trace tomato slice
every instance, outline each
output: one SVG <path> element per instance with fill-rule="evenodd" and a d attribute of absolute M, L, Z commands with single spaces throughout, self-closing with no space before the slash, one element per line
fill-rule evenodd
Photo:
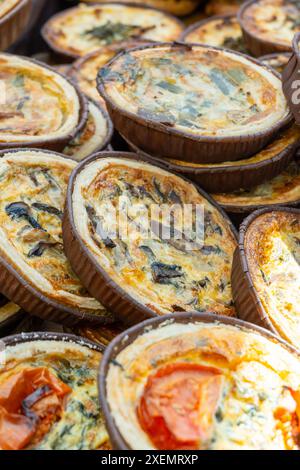
<path fill-rule="evenodd" d="M 39 427 L 43 428 L 45 433 L 55 418 L 55 416 L 60 414 L 64 397 L 71 391 L 70 387 L 61 381 L 50 372 L 47 368 L 41 367 L 23 370 L 13 375 L 0 385 L 0 448 L 4 450 L 18 450 L 23 448 L 30 443 L 32 439 L 37 432 Z M 40 431 L 38 436 L 42 437 Z M 44 426 L 46 422 L 49 426 Z"/>
<path fill-rule="evenodd" d="M 137 409 L 138 418 L 143 429 L 147 433 L 157 449 L 164 450 L 195 450 L 207 447 L 212 436 L 214 420 L 221 394 L 223 383 L 222 371 L 214 368 L 188 363 L 177 363 L 160 368 L 154 375 L 149 377 Z"/>

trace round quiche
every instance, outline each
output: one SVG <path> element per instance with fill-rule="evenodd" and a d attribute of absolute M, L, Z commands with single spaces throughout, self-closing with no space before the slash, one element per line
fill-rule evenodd
<path fill-rule="evenodd" d="M 48 149 L 61 150 L 82 128 L 86 121 L 86 102 L 69 80 L 41 63 L 19 56 L 0 53 L 0 87 L 2 103 L 0 113 L 0 149 L 12 147 L 44 147 Z"/>
<path fill-rule="evenodd" d="M 104 152 L 82 162 L 72 175 L 69 185 L 63 232 L 65 250 L 73 268 L 88 290 L 111 311 L 128 323 L 136 323 L 143 319 L 172 312 L 210 309 L 218 314 L 234 315 L 235 311 L 232 303 L 230 280 L 233 253 L 236 247 L 236 235 L 232 224 L 208 196 L 187 180 L 160 168 L 135 159 L 134 154 Z"/>
<path fill-rule="evenodd" d="M 76 164 L 73 160 L 65 158 L 59 154 L 28 149 L 2 152 L 0 160 L 0 189 L 1 193 L 0 210 L 0 280 L 1 292 L 7 297 L 13 300 L 27 312 L 61 323 L 74 323 L 84 320 L 99 323 L 109 320 L 109 315 L 98 301 L 90 297 L 74 273 L 64 253 L 62 239 L 62 222 L 66 191 L 69 177 Z"/>
<path fill-rule="evenodd" d="M 106 148 L 112 138 L 113 128 L 111 121 L 108 114 L 105 109 L 95 102 L 89 100 L 89 114 L 85 126 L 63 151 L 63 153 L 77 161 L 81 161 L 88 156 L 96 152 Z"/>
<path fill-rule="evenodd" d="M 171 158 L 198 163 L 214 163 L 239 159 L 241 154 L 247 158 L 263 148 L 291 118 L 282 89 L 282 84 L 275 72 L 258 62 L 236 52 L 205 45 L 182 44 L 172 44 L 149 45 L 123 52 L 100 70 L 98 77 L 98 88 L 106 103 L 116 129 L 127 139 L 143 151 L 156 155 L 167 155 Z"/>
<path fill-rule="evenodd" d="M 29 22 L 31 10 L 31 4 L 32 0 L 0 0 L 0 51 L 6 50 L 16 41 L 17 41 L 27 27 Z"/>
<path fill-rule="evenodd" d="M 91 5 L 81 4 L 77 7 L 65 10 L 51 18 L 44 26 L 42 30 L 43 37 L 52 49 L 70 58 L 77 58 L 100 48 L 112 45 L 119 45 L 131 40 L 170 41 L 178 39 L 183 29 L 183 25 L 179 20 L 164 12 L 151 8 L 126 4 L 111 3 L 109 4 L 95 4 Z"/>
<path fill-rule="evenodd" d="M 299 353 L 287 344 L 265 330 L 238 320 L 221 317 L 218 322 L 212 314 L 180 315 L 175 319 L 168 316 L 166 320 L 152 320 L 126 331 L 111 343 L 102 361 L 100 375 L 100 396 L 108 429 L 115 450 L 186 450 L 190 451 L 205 450 L 299 450 L 299 414 L 300 362 Z"/>
<path fill-rule="evenodd" d="M 108 437 L 104 422 L 102 411 L 98 404 L 97 381 L 97 371 L 103 349 L 89 341 L 70 335 L 51 333 L 21 334 L 4 339 L 5 348 L 0 367 L 0 450 L 106 450 L 110 448 Z"/>
<path fill-rule="evenodd" d="M 285 51 L 292 52 L 292 41 L 295 34 L 300 31 L 299 14 L 300 16 L 300 6 L 298 2 L 293 0 L 250 0 L 243 5 L 239 13 L 239 18 L 244 34 L 246 44 L 251 53 L 256 57 L 272 53 Z"/>
<path fill-rule="evenodd" d="M 242 30 L 238 21 L 236 15 L 230 15 L 226 16 L 214 16 L 193 24 L 183 32 L 181 39 L 185 42 L 189 43 L 208 44 L 212 46 L 222 47 L 244 53 L 247 53 L 243 38 Z"/>

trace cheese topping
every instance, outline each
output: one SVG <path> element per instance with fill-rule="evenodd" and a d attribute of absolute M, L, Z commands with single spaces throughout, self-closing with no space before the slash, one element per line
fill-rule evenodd
<path fill-rule="evenodd" d="M 290 213 L 274 211 L 260 216 L 251 224 L 246 233 L 245 246 L 249 267 L 249 272 L 260 300 L 266 313 L 274 326 L 282 336 L 298 348 L 300 337 L 300 217 L 298 213 Z"/>
<path fill-rule="evenodd" d="M 108 436 L 105 428 L 103 416 L 98 404 L 97 379 L 97 370 L 102 356 L 99 352 L 92 350 L 85 346 L 61 341 L 43 341 L 39 340 L 5 348 L 6 360 L 0 369 L 0 415 L 5 402 L 2 395 L 2 389 L 6 386 L 6 397 L 8 392 L 8 385 L 19 377 L 35 376 L 42 370 L 42 375 L 34 386 L 35 390 L 32 395 L 26 396 L 19 379 L 15 388 L 19 386 L 19 394 L 23 393 L 24 397 L 22 410 L 15 410 L 19 417 L 18 421 L 14 421 L 15 427 L 19 426 L 18 439 L 20 439 L 20 421 L 22 416 L 24 422 L 32 420 L 32 426 L 37 426 L 34 435 L 30 437 L 29 442 L 18 443 L 23 449 L 52 450 L 93 450 L 108 447 Z M 63 389 L 65 393 L 62 410 L 55 416 L 50 416 L 57 407 L 57 398 L 52 388 L 55 383 L 54 390 L 58 388 Z M 14 434 L 2 435 L 3 425 L 3 420 L 0 432 L 0 446 L 14 448 Z M 50 376 L 52 378 L 48 392 L 42 386 L 45 379 Z M 15 407 L 19 396 L 15 393 L 14 400 Z M 39 422 L 34 421 L 34 415 L 40 416 Z M 46 418 L 50 423 L 44 421 L 46 412 Z M 40 410 L 45 410 L 42 416 Z M 32 384 L 27 383 L 27 388 Z"/>
<path fill-rule="evenodd" d="M 79 98 L 73 86 L 61 76 L 49 69 L 20 57 L 0 53 L 0 78 L 5 94 L 5 105 L 0 108 L 0 143 L 29 142 L 52 139 L 66 136 L 71 133 L 78 124 L 80 117 L 80 105 Z"/>
<path fill-rule="evenodd" d="M 156 123 L 161 123 L 174 129 L 186 132 L 194 136 L 243 136 L 265 131 L 287 117 L 288 113 L 287 104 L 283 94 L 281 82 L 272 72 L 242 56 L 223 50 L 213 49 L 208 46 L 179 47 L 159 46 L 128 52 L 116 58 L 109 67 L 103 68 L 100 72 L 106 93 L 112 102 L 124 111 L 132 113 Z"/>
<path fill-rule="evenodd" d="M 151 165 L 130 160 L 113 158 L 100 158 L 83 167 L 75 180 L 72 198 L 74 223 L 79 236 L 101 267 L 119 287 L 140 303 L 160 314 L 171 312 L 209 309 L 218 313 L 234 316 L 230 278 L 233 253 L 236 247 L 235 237 L 228 222 L 216 208 L 202 196 L 192 184 L 174 175 Z M 196 221 L 196 210 L 191 214 L 193 225 L 204 225 L 204 245 L 197 240 L 202 234 L 184 233 L 180 219 L 184 206 L 188 204 L 204 208 L 204 221 Z M 177 211 L 173 219 L 165 217 L 159 212 L 175 206 Z M 116 208 L 116 218 L 112 219 L 111 207 Z M 127 229 L 121 228 L 127 225 Z"/>
<path fill-rule="evenodd" d="M 47 23 L 45 32 L 47 39 L 53 43 L 53 45 L 69 53 L 76 55 L 81 56 L 104 46 L 123 43 L 132 39 L 136 40 L 140 39 L 166 42 L 178 39 L 182 31 L 182 27 L 180 22 L 175 17 L 173 18 L 160 11 L 136 6 L 112 4 L 96 5 L 86 5 L 82 4 L 75 8 L 67 10 L 61 14 L 55 16 Z"/>
<path fill-rule="evenodd" d="M 0 247 L 1 255 L 13 266 L 26 282 L 45 295 L 65 306 L 77 307 L 96 315 L 106 314 L 103 308 L 95 299 L 90 298 L 87 292 L 73 272 L 63 250 L 62 231 L 62 221 L 66 192 L 69 176 L 75 165 L 74 161 L 49 153 L 37 151 L 25 150 L 5 154 L 0 160 Z"/>
<path fill-rule="evenodd" d="M 166 430 L 162 448 L 168 450 L 175 447 L 167 446 L 176 440 L 179 449 L 220 450 L 282 450 L 299 449 L 299 415 L 300 365 L 299 358 L 278 343 L 246 329 L 215 323 L 200 323 L 186 324 L 167 322 L 158 328 L 148 330 L 119 353 L 109 367 L 106 382 L 108 404 L 119 432 L 132 449 L 156 449 L 159 435 Z M 157 420 L 156 433 L 151 434 L 144 427 L 139 415 L 141 407 L 151 413 L 153 425 Z"/>
<path fill-rule="evenodd" d="M 296 32 L 300 31 L 300 25 L 299 21 L 300 9 L 298 2 L 293 0 L 259 0 L 252 3 L 244 12 L 242 21 L 247 31 L 259 39 L 274 43 L 289 49 L 291 48 L 291 43 Z"/>
<path fill-rule="evenodd" d="M 4 17 L 7 14 L 21 1 L 19 0 L 0 0 L 0 18 Z"/>

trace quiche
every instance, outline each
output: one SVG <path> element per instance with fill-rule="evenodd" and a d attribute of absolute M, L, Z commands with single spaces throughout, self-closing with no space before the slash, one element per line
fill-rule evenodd
<path fill-rule="evenodd" d="M 0 0 L 0 19 L 2 18 L 14 9 L 19 2 L 20 4 L 20 0 Z"/>
<path fill-rule="evenodd" d="M 65 158 L 55 153 L 28 149 L 3 152 L 0 159 L 0 190 L 1 194 L 0 209 L 0 277 L 1 293 L 12 299 L 26 311 L 60 323 L 77 322 L 83 319 L 98 322 L 108 319 L 109 315 L 99 303 L 89 295 L 72 270 L 63 250 L 62 231 L 62 222 L 66 191 L 69 177 L 76 164 L 73 160 Z"/>
<path fill-rule="evenodd" d="M 22 314 L 21 308 L 17 305 L 10 301 L 0 294 L 0 331 L 6 330 L 7 328 L 16 322 L 21 318 Z"/>
<path fill-rule="evenodd" d="M 224 319 L 216 321 L 213 315 L 179 315 L 177 319 L 165 321 L 150 321 L 121 335 L 109 348 L 101 368 L 101 400 L 108 407 L 105 411 L 109 432 L 117 449 L 136 450 L 299 450 L 299 404 L 300 370 L 299 353 L 277 337 L 241 321 Z"/>
<path fill-rule="evenodd" d="M 98 104 L 90 100 L 89 103 L 89 113 L 87 121 L 84 128 L 75 137 L 62 152 L 66 155 L 69 156 L 77 161 L 79 161 L 94 153 L 103 149 L 109 144 L 112 136 L 113 129 L 111 121 L 106 111 Z"/>
<path fill-rule="evenodd" d="M 240 231 L 240 252 L 236 256 L 234 273 L 232 279 L 234 286 L 234 293 L 237 307 L 241 314 L 241 318 L 251 318 L 255 322 L 263 325 L 281 336 L 297 348 L 299 347 L 300 331 L 300 312 L 299 308 L 300 284 L 300 269 L 299 265 L 300 255 L 300 211 L 292 208 L 279 208 L 273 207 L 254 212 L 246 221 Z M 246 293 L 245 288 L 246 284 L 253 293 L 246 304 L 245 298 Z"/>
<path fill-rule="evenodd" d="M 227 16 L 217 16 L 206 19 L 193 24 L 183 32 L 181 39 L 185 42 L 190 43 L 208 44 L 212 46 L 216 46 L 234 50 L 239 52 L 246 53 L 246 48 L 244 43 L 242 31 L 239 23 L 235 15 L 229 15 Z"/>
<path fill-rule="evenodd" d="M 110 4 L 95 4 L 91 5 L 81 4 L 77 7 L 66 10 L 52 17 L 44 26 L 42 30 L 43 37 L 52 49 L 71 58 L 76 58 L 103 47 L 111 45 L 119 45 L 131 40 L 170 41 L 178 39 L 183 29 L 182 23 L 174 17 L 156 9 L 126 4 L 108 3 Z"/>
<path fill-rule="evenodd" d="M 251 53 L 255 56 L 260 56 L 266 54 L 285 51 L 292 51 L 292 41 L 294 36 L 300 29 L 299 19 L 300 11 L 300 7 L 297 1 L 291 0 L 250 0 L 244 4 L 239 13 L 239 18 L 245 37 L 246 44 Z"/>
<path fill-rule="evenodd" d="M 202 0 L 144 0 L 142 3 L 147 6 L 154 7 L 168 12 L 178 16 L 184 16 L 189 14 L 193 12 L 197 8 L 198 4 L 202 4 Z M 141 0 L 131 0 L 130 3 L 132 4 L 137 4 L 141 5 Z M 108 0 L 98 0 L 98 3 L 112 3 Z M 129 3 L 127 0 L 119 0 L 118 3 L 125 3 L 125 4 Z M 88 4 L 93 2 L 93 0 L 82 0 Z"/>
<path fill-rule="evenodd" d="M 45 147 L 61 151 L 65 146 L 83 126 L 86 120 L 86 104 L 75 88 L 66 78 L 41 63 L 19 56 L 0 53 L 1 96 L 5 101 L 1 104 L 0 119 L 0 148 L 19 147 L 25 146 L 30 147 Z"/>
<path fill-rule="evenodd" d="M 240 159 L 241 152 L 246 159 L 266 145 L 291 118 L 283 92 L 281 82 L 277 75 L 257 62 L 235 52 L 204 45 L 182 44 L 149 45 L 121 53 L 99 72 L 98 84 L 99 90 L 105 100 L 116 129 L 128 140 L 149 154 L 164 155 L 185 161 L 207 163 Z"/>
<path fill-rule="evenodd" d="M 101 348 L 91 342 L 71 335 L 34 333 L 20 335 L 4 340 L 6 344 L 4 363 L 0 365 L 0 414 L 1 418 L 0 435 L 0 449 L 5 450 L 100 450 L 109 449 L 108 436 L 105 427 L 102 411 L 98 404 L 97 379 L 98 365 L 102 358 Z"/>
<path fill-rule="evenodd" d="M 270 54 L 265 56 L 261 56 L 259 60 L 263 62 L 264 64 L 269 66 L 275 69 L 277 72 L 282 73 L 289 60 L 291 56 L 291 54 L 287 53 L 273 53 L 275 54 Z"/>
<path fill-rule="evenodd" d="M 235 231 L 229 220 L 209 198 L 190 182 L 160 168 L 134 159 L 131 154 L 121 154 L 122 158 L 118 158 L 118 153 L 107 152 L 97 155 L 81 164 L 70 180 L 64 226 L 64 246 L 73 268 L 91 293 L 108 308 L 126 322 L 138 322 L 144 317 L 166 314 L 172 312 L 210 309 L 217 313 L 232 316 L 235 312 L 232 301 L 230 279 L 233 253 L 236 247 Z M 188 225 L 183 225 L 183 216 Z"/>

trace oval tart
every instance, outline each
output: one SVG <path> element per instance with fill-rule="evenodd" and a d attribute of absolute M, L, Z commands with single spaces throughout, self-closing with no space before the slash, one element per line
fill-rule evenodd
<path fill-rule="evenodd" d="M 263 56 L 260 57 L 259 60 L 269 67 L 271 67 L 279 73 L 281 74 L 289 61 L 291 55 L 290 53 L 286 53 L 282 52 L 284 53 L 275 53 Z"/>
<path fill-rule="evenodd" d="M 0 114 L 0 149 L 15 147 L 41 147 L 56 150 L 62 150 L 65 146 L 83 127 L 87 118 L 87 107 L 84 99 L 70 82 L 57 72 L 41 63 L 19 56 L 0 53 L 1 96 L 2 100 Z"/>
<path fill-rule="evenodd" d="M 65 250 L 73 268 L 90 293 L 126 323 L 137 323 L 143 319 L 172 312 L 210 309 L 216 313 L 234 315 L 231 293 L 230 279 L 232 256 L 236 246 L 235 230 L 229 220 L 207 196 L 190 182 L 160 168 L 134 159 L 134 154 L 120 154 L 116 152 L 104 152 L 82 162 L 73 173 L 69 184 L 67 206 L 63 226 Z M 186 226 L 181 223 L 183 218 L 191 223 Z"/>
<path fill-rule="evenodd" d="M 207 44 L 213 46 L 221 47 L 234 50 L 243 53 L 247 53 L 243 38 L 243 34 L 239 23 L 237 19 L 236 15 L 226 15 L 222 16 L 215 16 L 205 19 L 193 24 L 182 33 L 181 40 L 187 43 Z"/>
<path fill-rule="evenodd" d="M 300 360 L 298 352 L 278 337 L 262 329 L 238 320 L 221 317 L 217 320 L 212 314 L 179 314 L 176 318 L 167 315 L 166 319 L 151 320 L 128 330 L 113 341 L 106 351 L 100 369 L 100 397 L 109 433 L 114 449 L 121 450 L 255 450 L 299 450 L 299 435 L 298 424 L 300 377 Z"/>
<path fill-rule="evenodd" d="M 232 281 L 235 303 L 240 318 L 257 324 L 269 329 L 291 343 L 295 348 L 299 348 L 300 326 L 299 297 L 300 293 L 299 285 L 300 273 L 300 210 L 292 208 L 279 208 L 274 206 L 256 211 L 247 218 L 240 228 L 239 248 L 235 253 L 232 277 Z"/>
<path fill-rule="evenodd" d="M 36 150 L 16 150 L 2 153 L 0 159 L 0 189 L 1 193 L 0 210 L 0 289 L 4 295 L 19 305 L 27 312 L 50 320 L 72 325 L 84 320 L 97 324 L 111 320 L 110 316 L 96 299 L 91 298 L 71 269 L 63 250 L 62 235 L 62 222 L 66 190 L 70 173 L 77 163 L 58 154 Z"/>
<path fill-rule="evenodd" d="M 107 147 L 111 140 L 113 132 L 113 126 L 107 111 L 99 104 L 90 100 L 88 104 L 89 110 L 88 118 L 85 126 L 63 151 L 63 153 L 77 161 L 81 161 L 88 156 Z"/>
<path fill-rule="evenodd" d="M 0 294 L 0 333 L 2 334 L 8 331 L 14 327 L 21 319 L 24 313 L 21 308 L 17 305 L 10 301 Z"/>
<path fill-rule="evenodd" d="M 215 163 L 240 159 L 241 154 L 246 158 L 257 152 L 275 137 L 279 130 L 291 120 L 279 78 L 274 72 L 248 57 L 235 52 L 204 45 L 166 44 L 145 46 L 121 53 L 98 73 L 98 88 L 106 103 L 116 129 L 128 140 L 147 153 L 157 155 L 167 155 L 171 158 L 196 163 Z"/>
<path fill-rule="evenodd" d="M 251 0 L 243 4 L 239 12 L 238 16 L 244 35 L 246 45 L 249 51 L 256 57 L 277 52 L 291 52 L 292 48 L 291 44 L 295 33 L 300 31 L 299 17 L 300 13 L 300 8 L 298 2 L 293 0 Z"/>
<path fill-rule="evenodd" d="M 172 41 L 178 39 L 184 28 L 182 23 L 176 18 L 162 11 L 151 8 L 128 4 L 113 3 L 107 4 L 97 4 L 89 5 L 81 4 L 77 7 L 65 10 L 52 17 L 43 27 L 42 34 L 45 40 L 54 51 L 72 60 L 89 53 L 100 48 L 115 45 L 119 46 L 131 40 L 154 41 Z"/>
<path fill-rule="evenodd" d="M 32 0 L 0 0 L 0 51 L 6 50 L 20 37 L 27 27 L 29 22 L 32 4 Z"/>
<path fill-rule="evenodd" d="M 102 411 L 98 404 L 97 377 L 97 370 L 102 357 L 103 348 L 87 340 L 71 335 L 52 333 L 24 333 L 4 338 L 5 350 L 0 367 L 0 414 L 1 418 L 0 439 L 0 450 L 108 450 L 110 446 Z"/>

